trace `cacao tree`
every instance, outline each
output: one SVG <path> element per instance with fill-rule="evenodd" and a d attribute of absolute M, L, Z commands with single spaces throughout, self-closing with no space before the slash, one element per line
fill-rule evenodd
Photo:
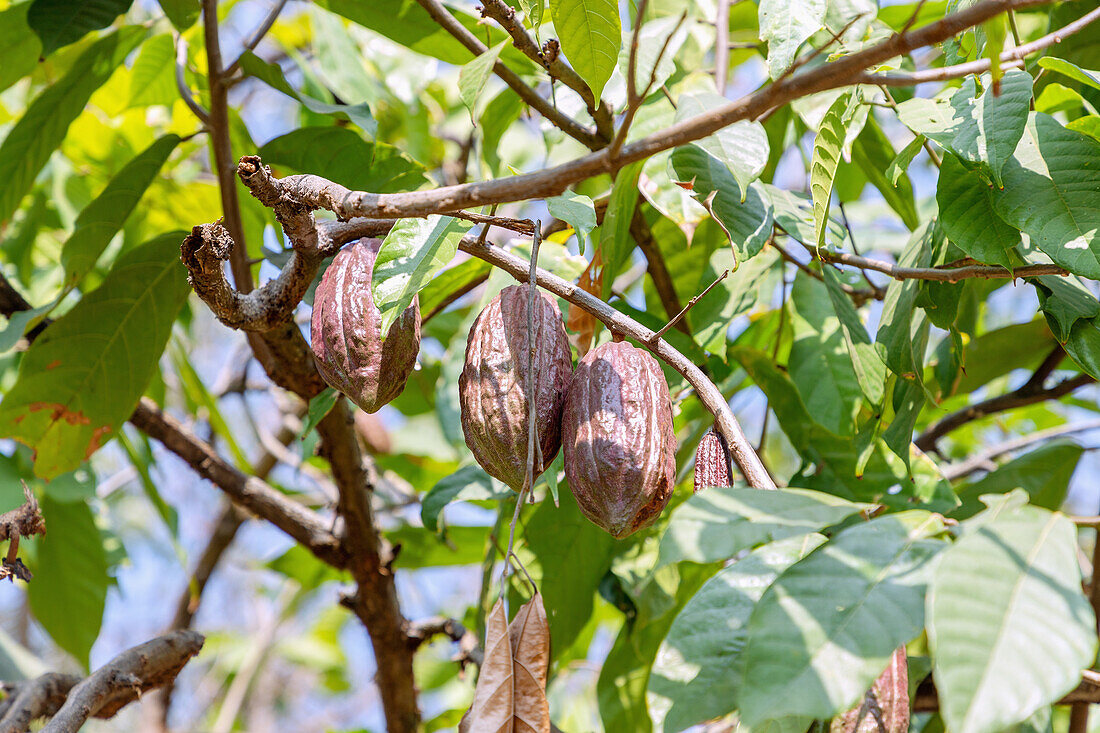
<path fill-rule="evenodd" d="M 1100 338 L 1100 7 L 1095 0 L 631 0 L 319 0 L 0 0 L 0 543 L 1 730 L 723 731 L 980 733 L 1095 730 L 1100 494 L 1095 484 Z"/>

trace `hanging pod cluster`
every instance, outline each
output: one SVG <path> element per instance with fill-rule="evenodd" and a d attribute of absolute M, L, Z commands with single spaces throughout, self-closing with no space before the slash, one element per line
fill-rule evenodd
<path fill-rule="evenodd" d="M 669 390 L 657 362 L 647 353 L 624 342 L 603 344 L 582 358 L 575 373 L 561 313 L 552 297 L 540 292 L 531 330 L 528 324 L 528 290 L 524 285 L 505 288 L 479 315 L 470 332 L 460 387 L 462 423 L 467 445 L 485 471 L 520 492 L 526 477 L 530 409 L 534 409 L 538 439 L 533 475 L 541 474 L 563 446 L 566 476 L 582 513 L 599 526 L 619 539 L 654 522 L 669 500 L 675 481 L 675 446 Z M 527 385 L 534 379 L 534 405 L 528 404 Z M 532 367 L 528 366 L 532 342 L 535 346 Z"/>

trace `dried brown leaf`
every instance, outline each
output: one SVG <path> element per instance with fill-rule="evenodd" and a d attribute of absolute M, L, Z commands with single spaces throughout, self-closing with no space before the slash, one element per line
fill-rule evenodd
<path fill-rule="evenodd" d="M 549 705 L 545 693 L 550 655 L 550 640 L 548 623 L 541 595 L 536 593 L 532 599 L 520 608 L 509 627 L 509 632 L 514 664 L 514 733 L 550 733 Z"/>
<path fill-rule="evenodd" d="M 512 651 L 507 619 L 502 601 L 498 600 L 487 619 L 484 659 L 475 690 L 473 704 L 460 723 L 459 728 L 460 733 L 511 733 L 513 729 L 514 701 L 514 677 Z"/>
<path fill-rule="evenodd" d="M 831 733 L 907 733 L 909 728 L 910 708 L 907 662 L 905 647 L 899 647 L 892 657 L 888 666 L 867 692 L 861 702 L 850 710 L 834 719 L 831 726 Z"/>
<path fill-rule="evenodd" d="M 590 349 L 599 323 L 595 317 L 587 311 L 573 304 L 569 305 L 566 325 L 570 332 L 570 340 L 573 346 L 577 349 L 579 357 L 583 357 Z M 578 281 L 578 288 L 597 297 L 601 297 L 603 279 L 602 258 L 597 250 L 592 261 L 581 275 Z"/>

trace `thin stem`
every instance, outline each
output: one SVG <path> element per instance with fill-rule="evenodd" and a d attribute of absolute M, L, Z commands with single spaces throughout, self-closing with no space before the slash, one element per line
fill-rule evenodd
<path fill-rule="evenodd" d="M 716 19 L 715 67 L 714 72 L 716 88 L 719 95 L 724 95 L 728 79 L 730 45 L 729 40 L 729 0 L 718 0 Z"/>
<path fill-rule="evenodd" d="M 720 282 L 726 278 L 731 272 L 727 269 L 700 293 L 693 297 L 676 315 L 671 318 L 669 322 L 658 331 L 654 333 L 649 342 L 654 343 L 662 338 L 664 334 L 679 322 L 695 304 Z"/>
<path fill-rule="evenodd" d="M 244 53 L 254 51 L 260 42 L 273 26 L 287 3 L 287 0 L 277 0 L 256 30 L 244 45 L 244 49 L 241 54 L 225 69 L 224 76 L 228 77 L 234 74 L 239 67 Z"/>

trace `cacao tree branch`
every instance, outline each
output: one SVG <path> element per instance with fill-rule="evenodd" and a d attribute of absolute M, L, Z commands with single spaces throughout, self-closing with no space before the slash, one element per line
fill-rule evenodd
<path fill-rule="evenodd" d="M 29 680 L 12 683 L 4 683 L 3 688 L 7 696 L 0 704 L 0 733 L 23 733 L 30 730 L 32 722 L 40 718 L 53 716 L 62 706 L 71 689 L 82 679 L 74 675 L 50 672 Z"/>
<path fill-rule="evenodd" d="M 542 97 L 501 61 L 494 62 L 493 71 L 502 80 L 529 106 L 537 111 L 546 119 L 571 137 L 592 150 L 598 150 L 606 144 L 600 136 L 566 115 Z M 437 0 L 417 0 L 418 4 L 441 26 L 477 57 L 489 49 L 468 30 Z"/>
<path fill-rule="evenodd" d="M 921 28 L 893 35 L 882 42 L 814 68 L 800 71 L 741 98 L 626 145 L 614 157 L 605 149 L 534 173 L 415 192 L 380 194 L 351 190 L 312 175 L 291 176 L 285 179 L 286 190 L 298 199 L 322 202 L 319 207 L 328 209 L 344 220 L 356 217 L 385 218 L 417 217 L 492 204 L 555 196 L 574 183 L 602 173 L 609 173 L 629 163 L 649 157 L 659 152 L 703 138 L 736 121 L 757 118 L 772 109 L 809 94 L 858 83 L 861 73 L 868 68 L 923 47 L 942 41 L 1008 10 L 1036 6 L 1048 0 L 985 0 Z M 430 4 L 433 0 L 419 0 Z"/>
<path fill-rule="evenodd" d="M 630 234 L 646 259 L 648 271 L 659 299 L 669 319 L 682 310 L 682 306 L 663 255 L 641 210 L 641 197 L 639 197 L 630 225 Z M 691 335 L 690 326 L 682 319 L 677 322 L 675 327 L 682 332 Z"/>
<path fill-rule="evenodd" d="M 1100 430 L 1100 418 L 1060 426 L 1022 436 L 990 447 L 958 463 L 949 465 L 943 468 L 944 477 L 951 481 L 968 476 L 980 470 L 990 471 L 996 469 L 997 465 L 992 461 L 998 457 L 1049 440 L 1077 433 L 1095 430 Z"/>

